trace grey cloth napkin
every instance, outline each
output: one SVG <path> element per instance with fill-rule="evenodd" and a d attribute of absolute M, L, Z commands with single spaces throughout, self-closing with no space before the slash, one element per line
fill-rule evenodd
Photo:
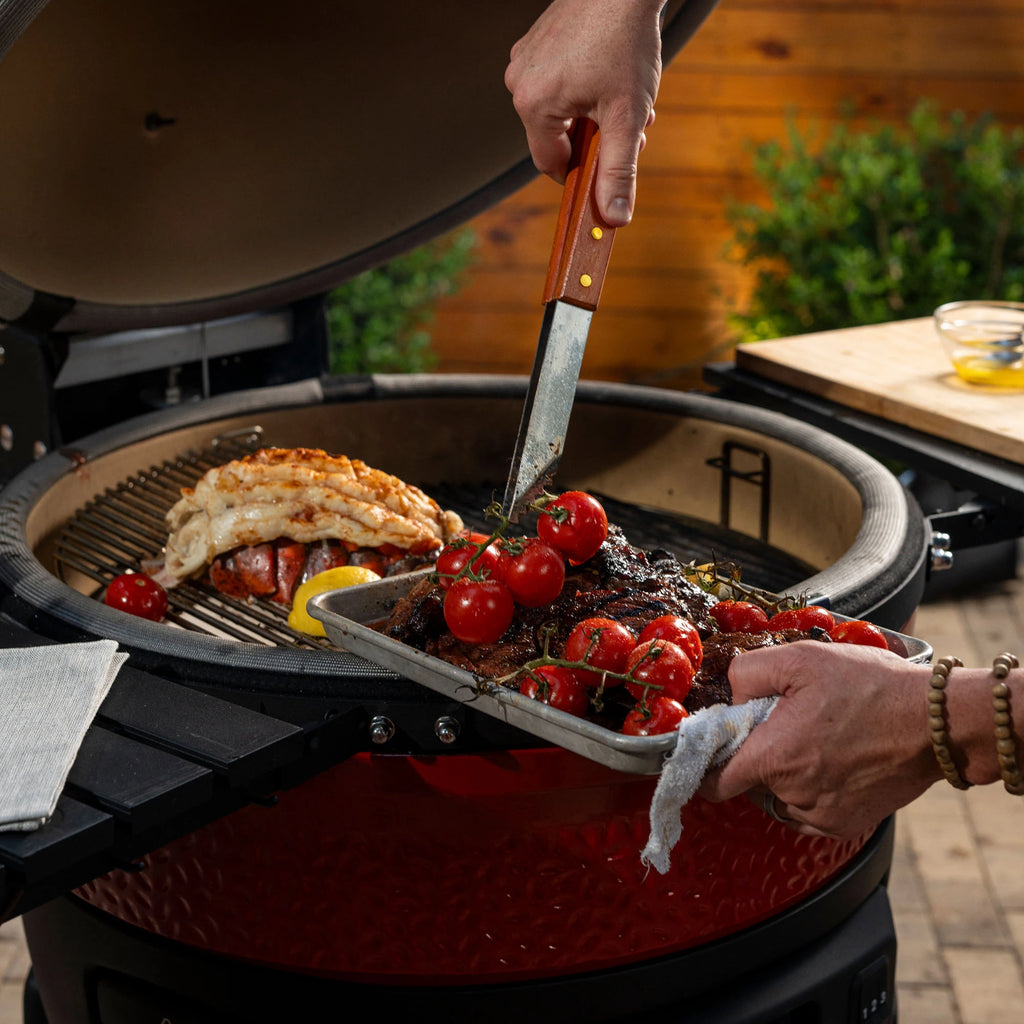
<path fill-rule="evenodd" d="M 118 653 L 115 641 L 102 641 L 0 650 L 0 830 L 30 831 L 41 827 L 51 816 L 86 732 L 128 654 Z"/>
<path fill-rule="evenodd" d="M 651 803 L 649 840 L 641 853 L 642 864 L 653 866 L 662 875 L 670 869 L 670 854 L 682 834 L 681 809 L 693 796 L 709 768 L 725 762 L 737 751 L 755 726 L 767 719 L 780 698 L 776 696 L 755 699 L 740 705 L 717 705 L 701 710 L 681 722 L 675 749 L 663 766 Z"/>

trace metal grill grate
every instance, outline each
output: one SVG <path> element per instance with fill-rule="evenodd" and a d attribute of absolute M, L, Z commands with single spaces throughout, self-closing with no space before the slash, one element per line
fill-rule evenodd
<path fill-rule="evenodd" d="M 659 549 L 670 552 L 684 563 L 726 560 L 741 567 L 743 583 L 775 594 L 798 585 L 816 571 L 812 566 L 760 539 L 705 520 L 623 501 L 602 493 L 594 492 L 603 504 L 609 519 L 620 527 L 629 541 L 648 551 Z M 430 486 L 430 495 L 445 507 L 456 510 L 471 528 L 489 531 L 492 527 L 479 512 L 505 485 L 493 482 L 489 484 L 455 485 L 440 483 Z M 518 523 L 524 533 L 535 532 L 536 515 L 526 515 Z"/>
<path fill-rule="evenodd" d="M 142 571 L 144 564 L 159 555 L 166 540 L 165 514 L 180 496 L 182 487 L 192 487 L 207 470 L 251 453 L 266 443 L 261 428 L 256 427 L 217 438 L 209 448 L 184 454 L 132 476 L 93 499 L 64 525 L 55 549 L 56 575 L 81 591 L 92 580 L 97 599 L 101 599 L 106 585 L 125 570 Z M 743 567 L 744 582 L 775 593 L 794 585 L 810 573 L 810 567 L 757 539 L 705 522 L 637 506 L 602 496 L 609 517 L 621 526 L 631 541 L 647 549 L 665 548 L 685 561 L 708 561 L 724 553 Z M 287 625 L 288 607 L 265 599 L 242 600 L 224 595 L 203 580 L 190 580 L 171 589 L 165 623 L 212 636 L 267 646 L 335 650 L 328 641 L 295 631 Z M 430 486 L 430 493 L 442 506 L 457 511 L 471 529 L 490 530 L 481 512 L 497 489 L 497 484 L 439 484 Z M 529 533 L 530 520 L 524 520 L 519 526 Z"/>
<path fill-rule="evenodd" d="M 260 427 L 218 437 L 209 448 L 184 453 L 177 458 L 134 475 L 90 501 L 65 524 L 55 548 L 56 574 L 65 582 L 84 577 L 96 583 L 96 598 L 101 599 L 105 588 L 114 577 L 128 570 L 141 571 L 144 564 L 159 554 L 167 537 L 164 516 L 180 496 L 182 487 L 192 487 L 207 470 L 251 453 L 265 443 Z M 333 650 L 328 640 L 308 636 L 287 626 L 288 607 L 266 600 L 243 600 L 225 596 L 207 583 L 193 579 L 168 591 L 169 607 L 164 623 L 218 637 L 271 646 L 289 646 Z"/>

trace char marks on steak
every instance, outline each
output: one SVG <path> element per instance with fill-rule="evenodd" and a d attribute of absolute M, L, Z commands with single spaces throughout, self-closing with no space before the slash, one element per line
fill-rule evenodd
<path fill-rule="evenodd" d="M 687 577 L 683 566 L 672 553 L 662 550 L 646 552 L 628 542 L 619 526 L 610 523 L 606 542 L 585 565 L 587 578 L 581 580 L 574 595 L 568 585 L 563 588 L 564 611 L 559 617 L 576 616 L 569 628 L 582 618 L 598 616 L 616 619 L 637 632 L 653 619 L 666 614 L 679 615 L 691 619 L 703 637 L 716 629 L 709 610 L 717 600 Z"/>
<path fill-rule="evenodd" d="M 693 684 L 684 704 L 690 713 L 715 704 L 732 704 L 732 693 L 728 678 L 728 668 L 734 657 L 747 651 L 780 645 L 807 639 L 830 640 L 828 633 L 817 628 L 809 632 L 797 629 L 750 633 L 715 633 L 703 639 L 703 662 L 694 679 Z"/>
<path fill-rule="evenodd" d="M 667 551 L 648 554 L 628 542 L 619 527 L 610 523 L 607 540 L 589 561 L 568 570 L 561 594 L 552 604 L 532 609 L 517 606 L 514 621 L 498 643 L 478 646 L 457 640 L 447 629 L 443 615 L 444 590 L 424 579 L 395 606 L 382 631 L 389 636 L 484 677 L 494 678 L 514 672 L 526 662 L 543 655 L 546 638 L 550 656 L 561 657 L 571 629 L 582 619 L 593 617 L 614 618 L 637 633 L 649 622 L 665 613 L 688 617 L 705 636 L 715 629 L 709 610 L 716 600 L 687 578 L 678 560 Z"/>
<path fill-rule="evenodd" d="M 709 611 L 718 600 L 687 578 L 675 555 L 662 551 L 647 553 L 629 543 L 618 527 L 610 523 L 607 541 L 593 558 L 582 565 L 568 570 L 561 595 L 550 605 L 533 609 L 517 606 L 514 621 L 498 643 L 478 646 L 457 640 L 448 629 L 443 615 L 444 590 L 426 577 L 395 604 L 388 619 L 378 627 L 386 635 L 487 679 L 510 676 L 526 663 L 544 655 L 546 639 L 548 655 L 562 658 L 569 633 L 578 622 L 591 617 L 606 617 L 624 623 L 636 636 L 652 620 L 666 613 L 686 617 L 696 625 L 703 639 L 703 661 L 684 704 L 690 714 L 710 705 L 733 703 L 727 673 L 732 658 L 745 651 L 808 639 L 828 640 L 828 634 L 818 628 L 809 632 L 796 629 L 750 633 L 720 633 Z M 606 694 L 613 704 L 623 699 L 621 688 L 614 688 Z"/>

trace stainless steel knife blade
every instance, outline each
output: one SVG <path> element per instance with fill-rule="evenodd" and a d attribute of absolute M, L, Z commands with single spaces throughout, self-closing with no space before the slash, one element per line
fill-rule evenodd
<path fill-rule="evenodd" d="M 607 225 L 597 212 L 593 194 L 599 146 L 599 132 L 594 122 L 582 119 L 576 124 L 572 159 L 564 190 L 545 290 L 545 311 L 502 506 L 503 512 L 513 523 L 551 483 L 562 455 L 592 316 L 596 309 L 607 267 L 615 229 Z"/>
<path fill-rule="evenodd" d="M 562 453 L 593 311 L 557 300 L 547 304 L 510 473 L 502 508 L 513 522 L 552 482 Z"/>

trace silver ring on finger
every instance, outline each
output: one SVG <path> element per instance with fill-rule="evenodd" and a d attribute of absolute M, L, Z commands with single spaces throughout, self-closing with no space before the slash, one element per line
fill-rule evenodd
<path fill-rule="evenodd" d="M 762 808 L 767 815 L 774 820 L 784 824 L 794 820 L 782 814 L 778 809 L 776 796 L 773 792 L 767 791 L 762 798 Z"/>

